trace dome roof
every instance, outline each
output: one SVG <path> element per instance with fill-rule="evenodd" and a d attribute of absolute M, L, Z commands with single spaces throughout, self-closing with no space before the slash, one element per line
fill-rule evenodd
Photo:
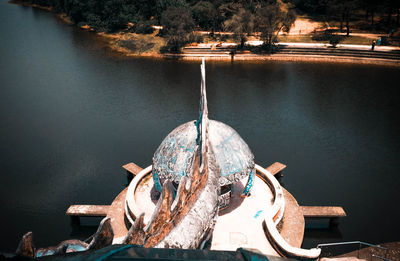
<path fill-rule="evenodd" d="M 221 122 L 213 120 L 209 120 L 208 133 L 209 141 L 215 156 L 216 160 L 220 165 L 221 171 L 219 181 L 221 186 L 230 184 L 246 177 L 253 171 L 255 166 L 254 157 L 248 146 L 235 130 L 229 126 Z M 186 175 L 186 171 L 189 160 L 193 155 L 196 144 L 197 131 L 195 121 L 191 121 L 177 127 L 165 138 L 156 151 L 153 158 L 153 178 L 163 180 L 168 179 L 178 183 L 182 177 Z"/>

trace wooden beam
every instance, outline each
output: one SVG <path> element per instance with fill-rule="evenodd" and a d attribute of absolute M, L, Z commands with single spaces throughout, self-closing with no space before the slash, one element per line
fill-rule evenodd
<path fill-rule="evenodd" d="M 278 174 L 286 168 L 286 165 L 279 162 L 276 162 L 274 163 L 265 169 L 268 171 L 273 175 L 277 175 Z"/>

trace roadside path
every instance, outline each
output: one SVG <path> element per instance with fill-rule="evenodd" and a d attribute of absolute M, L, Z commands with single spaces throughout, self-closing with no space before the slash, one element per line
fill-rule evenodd
<path fill-rule="evenodd" d="M 308 48 L 318 48 L 331 47 L 331 45 L 330 44 L 316 43 L 281 43 L 283 42 L 277 44 L 279 45 L 277 46 L 297 47 Z M 335 49 L 345 49 L 364 50 L 371 50 L 371 45 L 365 45 L 345 44 L 338 44 Z M 375 51 L 399 51 L 400 47 L 394 46 L 375 46 Z"/>
<path fill-rule="evenodd" d="M 280 42 L 276 45 L 285 47 L 304 48 L 331 48 L 331 45 L 327 43 L 306 43 L 284 42 Z M 335 49 L 341 49 L 364 50 L 371 50 L 371 45 L 367 45 L 345 44 L 338 44 Z M 400 51 L 400 47 L 394 46 L 375 46 L 375 51 Z M 191 47 L 187 47 L 184 49 L 197 48 L 217 48 L 218 43 L 201 43 L 196 46 Z M 233 42 L 229 43 L 220 43 L 220 47 L 224 48 L 233 47 L 237 46 L 237 44 Z M 262 44 L 262 41 L 247 41 L 246 44 L 254 46 L 258 46 Z"/>
<path fill-rule="evenodd" d="M 238 51 L 233 55 L 232 51 L 235 50 L 236 43 L 208 43 L 206 44 L 199 44 L 196 46 L 189 46 L 184 48 L 182 53 L 178 54 L 163 54 L 167 58 L 173 58 L 195 60 L 205 57 L 206 59 L 227 60 L 274 60 L 297 61 L 315 61 L 338 62 L 352 63 L 375 64 L 400 66 L 400 47 L 386 46 L 376 46 L 373 52 L 370 45 L 339 44 L 336 48 L 332 48 L 330 44 L 316 43 L 278 43 L 279 50 L 272 54 L 259 54 L 248 51 Z M 260 41 L 249 41 L 246 43 L 256 46 L 263 43 Z"/>

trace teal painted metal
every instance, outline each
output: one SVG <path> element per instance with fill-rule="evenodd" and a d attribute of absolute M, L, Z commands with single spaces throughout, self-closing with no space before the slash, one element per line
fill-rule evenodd
<path fill-rule="evenodd" d="M 257 212 L 254 216 L 255 219 L 258 218 L 263 211 L 264 210 L 261 210 L 257 211 Z"/>
<path fill-rule="evenodd" d="M 155 186 L 157 190 L 161 192 L 162 191 L 162 187 L 160 183 L 159 177 L 156 171 L 154 170 L 153 169 L 152 175 L 154 183 Z"/>
<path fill-rule="evenodd" d="M 253 185 L 254 175 L 254 170 L 252 170 L 249 176 L 249 178 L 245 187 L 244 191 L 242 193 L 243 196 L 248 196 L 250 195 L 250 191 Z"/>

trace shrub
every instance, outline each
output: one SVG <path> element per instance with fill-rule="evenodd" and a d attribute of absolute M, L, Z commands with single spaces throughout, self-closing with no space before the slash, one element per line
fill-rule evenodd
<path fill-rule="evenodd" d="M 188 38 L 188 42 L 191 43 L 195 42 L 196 43 L 202 43 L 204 40 L 203 36 L 200 34 L 195 33 L 191 33 Z"/>
<path fill-rule="evenodd" d="M 332 46 L 333 47 L 335 48 L 337 45 L 338 44 L 344 40 L 344 37 L 341 35 L 330 35 L 329 40 L 329 42 Z"/>
<path fill-rule="evenodd" d="M 331 29 L 328 29 L 321 32 L 315 32 L 312 37 L 312 40 L 319 41 L 327 41 L 333 46 L 331 47 L 336 47 L 337 45 L 338 44 L 344 40 L 344 36 L 340 35 L 334 34 L 335 31 Z"/>
<path fill-rule="evenodd" d="M 136 26 L 136 30 L 135 30 L 137 34 L 152 34 L 154 31 L 153 25 L 153 21 L 139 21 Z"/>

